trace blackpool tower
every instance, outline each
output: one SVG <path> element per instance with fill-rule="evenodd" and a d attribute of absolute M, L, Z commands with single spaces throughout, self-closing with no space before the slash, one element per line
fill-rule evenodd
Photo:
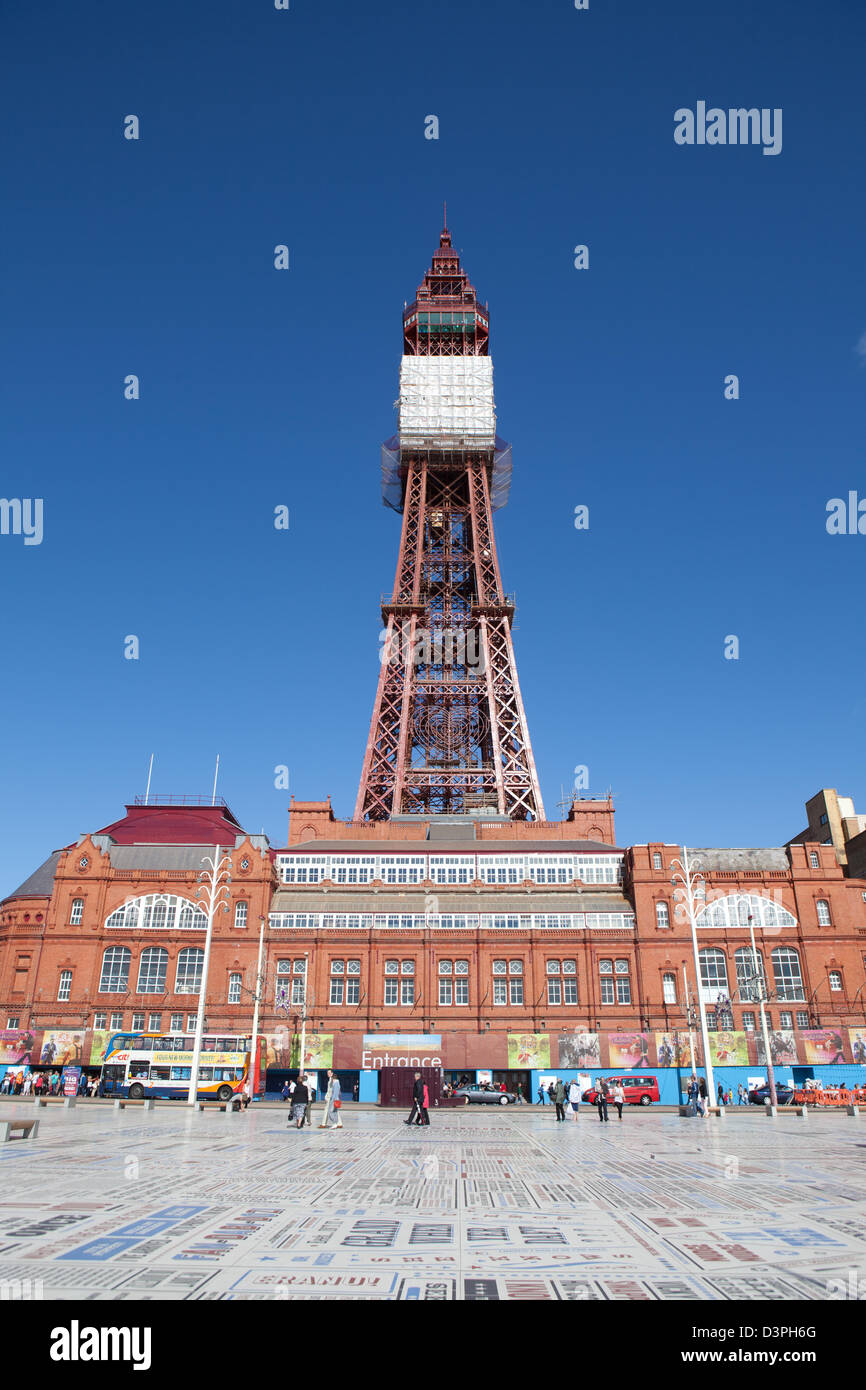
<path fill-rule="evenodd" d="M 382 447 L 383 499 L 403 516 L 394 592 L 382 605 L 383 633 L 380 674 L 354 819 L 374 821 L 405 815 L 497 813 L 515 820 L 545 819 L 517 674 L 511 631 L 515 603 L 503 590 L 493 532 L 493 512 L 506 502 L 511 462 L 510 448 L 496 433 L 488 313 L 462 269 L 446 225 L 415 300 L 404 309 L 398 433 Z"/>

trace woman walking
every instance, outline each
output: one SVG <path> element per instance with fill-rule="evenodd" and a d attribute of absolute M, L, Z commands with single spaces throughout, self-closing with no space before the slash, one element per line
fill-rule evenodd
<path fill-rule="evenodd" d="M 625 1094 L 621 1081 L 617 1081 L 613 1087 L 612 1098 L 617 1109 L 619 1121 L 622 1121 L 623 1106 L 625 1102 Z"/>
<path fill-rule="evenodd" d="M 299 1130 L 303 1127 L 308 1098 L 308 1093 L 305 1078 L 301 1077 L 296 1084 L 292 1096 L 291 1108 L 288 1122 L 290 1126 L 294 1120 L 295 1126 Z"/>
<path fill-rule="evenodd" d="M 329 1068 L 328 1073 L 328 1085 L 325 1097 L 326 1107 L 321 1129 L 332 1128 L 343 1128 L 340 1111 L 342 1104 L 340 1083 L 334 1071 Z"/>

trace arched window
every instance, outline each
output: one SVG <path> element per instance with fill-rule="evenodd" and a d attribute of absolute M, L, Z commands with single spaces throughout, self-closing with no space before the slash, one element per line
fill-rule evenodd
<path fill-rule="evenodd" d="M 196 994 L 200 993 L 204 953 L 200 948 L 184 948 L 178 955 L 175 992 L 179 994 Z"/>
<path fill-rule="evenodd" d="M 741 947 L 735 951 L 735 965 L 739 1002 L 752 1002 L 761 998 L 757 986 L 759 982 L 765 982 L 765 971 L 763 959 L 760 952 L 753 953 L 750 947 Z"/>
<path fill-rule="evenodd" d="M 653 869 L 662 869 L 663 866 L 662 861 L 662 857 L 660 852 L 653 852 Z"/>
<path fill-rule="evenodd" d="M 128 986 L 128 981 L 131 958 L 131 951 L 124 947 L 112 947 L 106 949 L 104 953 L 99 988 L 99 993 L 126 993 Z"/>
<path fill-rule="evenodd" d="M 749 918 L 756 932 L 766 928 L 797 928 L 796 918 L 786 909 L 771 899 L 757 894 L 735 894 L 727 895 L 708 903 L 696 915 L 696 926 L 700 928 L 749 928 Z"/>
<path fill-rule="evenodd" d="M 772 955 L 773 972 L 777 997 L 781 1000 L 805 1000 L 805 995 L 798 952 L 790 947 L 778 947 L 773 950 Z"/>
<path fill-rule="evenodd" d="M 670 924 L 670 918 L 668 904 L 660 901 L 656 903 L 656 922 L 657 928 L 669 928 Z"/>
<path fill-rule="evenodd" d="M 110 914 L 105 923 L 106 929 L 137 929 L 167 932 L 190 929 L 205 930 L 207 925 L 207 916 L 199 905 L 179 896 L 168 894 L 149 894 L 130 899 Z"/>
<path fill-rule="evenodd" d="M 160 947 L 151 947 L 144 950 L 140 958 L 137 989 L 138 994 L 161 994 L 165 992 L 168 957 L 168 952 Z"/>
<path fill-rule="evenodd" d="M 818 926 L 831 926 L 830 906 L 828 900 L 818 900 L 816 904 Z"/>
<path fill-rule="evenodd" d="M 728 996 L 728 980 L 725 954 L 720 950 L 713 948 L 704 948 L 699 953 L 701 985 L 706 1001 L 716 1002 L 718 995 Z"/>

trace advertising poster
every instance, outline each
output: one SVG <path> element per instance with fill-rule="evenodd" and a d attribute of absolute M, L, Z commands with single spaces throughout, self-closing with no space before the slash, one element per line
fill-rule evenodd
<path fill-rule="evenodd" d="M 31 1055 L 36 1051 L 36 1035 L 32 1031 L 25 1029 L 5 1029 L 0 1031 L 0 1064 L 14 1064 L 37 1059 Z"/>
<path fill-rule="evenodd" d="M 585 1067 L 598 1067 L 601 1063 L 600 1034 L 592 1032 L 575 1032 L 559 1036 L 559 1065 L 564 1069 L 577 1069 Z"/>
<path fill-rule="evenodd" d="M 710 1031 L 709 1038 L 712 1065 L 717 1066 L 748 1065 L 748 1036 L 745 1032 L 727 1031 Z"/>
<path fill-rule="evenodd" d="M 62 1070 L 62 1093 L 64 1097 L 73 1097 L 77 1096 L 79 1080 L 81 1073 L 81 1067 L 64 1067 Z"/>
<path fill-rule="evenodd" d="M 841 1029 L 817 1029 L 800 1031 L 805 1055 L 803 1060 L 807 1063 L 823 1065 L 843 1064 L 847 1059 L 844 1054 L 844 1043 Z"/>
<path fill-rule="evenodd" d="M 866 1027 L 857 1029 L 848 1029 L 849 1040 L 852 1059 L 855 1064 L 866 1065 Z"/>
<path fill-rule="evenodd" d="M 645 1068 L 650 1066 L 648 1053 L 649 1035 L 641 1032 L 608 1033 L 609 1066 L 626 1069 Z"/>
<path fill-rule="evenodd" d="M 769 1029 L 769 1041 L 772 1065 L 790 1065 L 799 1062 L 795 1035 L 793 1031 Z M 766 1065 L 764 1042 L 762 1034 L 759 1030 L 755 1035 L 756 1053 L 756 1061 L 758 1065 Z"/>
<path fill-rule="evenodd" d="M 44 1033 L 39 1061 L 43 1065 L 64 1067 L 64 1065 L 81 1064 L 83 1060 L 85 1034 L 84 1030 L 49 1030 Z"/>
<path fill-rule="evenodd" d="M 300 1036 L 296 1034 L 292 1046 L 292 1066 L 304 1071 L 315 1071 L 333 1067 L 333 1056 L 334 1034 L 317 1034 L 308 1032 L 305 1036 L 303 1061 L 300 1061 Z"/>
<path fill-rule="evenodd" d="M 550 1035 L 546 1034 L 507 1034 L 508 1058 L 508 1069 L 536 1069 L 549 1068 L 551 1064 L 550 1055 Z"/>
<path fill-rule="evenodd" d="M 263 1046 L 263 1066 L 267 1068 L 288 1069 L 297 1066 L 297 1052 L 299 1045 L 299 1037 L 287 1028 L 279 1028 L 275 1032 L 264 1034 L 262 1038 Z M 293 1050 L 296 1056 L 293 1061 Z"/>
<path fill-rule="evenodd" d="M 102 1029 L 94 1029 L 91 1034 L 91 1040 L 89 1066 L 99 1066 L 104 1062 L 106 1050 L 109 1038 L 114 1035 L 111 1031 Z"/>
<path fill-rule="evenodd" d="M 688 1033 L 675 1030 L 667 1033 L 656 1033 L 655 1037 L 657 1060 L 658 1067 L 664 1067 L 691 1068 L 695 1063 L 692 1053 L 691 1039 Z"/>

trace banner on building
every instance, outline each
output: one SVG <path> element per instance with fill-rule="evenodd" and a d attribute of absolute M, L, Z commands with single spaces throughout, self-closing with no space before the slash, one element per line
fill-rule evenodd
<path fill-rule="evenodd" d="M 748 1036 L 745 1032 L 731 1031 L 709 1031 L 708 1035 L 711 1054 L 711 1061 L 713 1066 L 731 1066 L 748 1065 Z"/>
<path fill-rule="evenodd" d="M 805 1056 L 803 1060 L 807 1063 L 823 1065 L 841 1064 L 846 1062 L 843 1038 L 841 1029 L 832 1029 L 801 1030 Z"/>
<path fill-rule="evenodd" d="M 651 1065 L 648 1056 L 649 1034 L 640 1032 L 625 1032 L 607 1034 L 608 1044 L 609 1066 L 628 1069 L 647 1068 Z"/>
<path fill-rule="evenodd" d="M 42 1065 L 53 1066 L 60 1066 L 83 1063 L 84 1054 L 85 1030 L 46 1030 L 43 1036 L 41 1050 L 38 1060 Z"/>
<path fill-rule="evenodd" d="M 333 1068 L 334 1034 L 307 1033 L 304 1040 L 304 1058 L 300 1058 L 301 1035 L 295 1035 L 291 1049 L 292 1067 L 304 1071 Z"/>
<path fill-rule="evenodd" d="M 361 1070 L 380 1070 L 386 1067 L 412 1067 L 418 1069 L 442 1066 L 442 1035 L 426 1034 L 403 1034 L 375 1033 L 364 1035 L 361 1058 Z"/>
<path fill-rule="evenodd" d="M 34 1054 L 38 1052 L 37 1043 L 37 1036 L 33 1031 L 26 1029 L 5 1029 L 0 1031 L 0 1064 L 13 1064 L 38 1060 Z"/>
<path fill-rule="evenodd" d="M 546 1033 L 542 1034 L 522 1034 L 507 1034 L 508 1059 L 507 1063 L 508 1069 L 543 1069 L 551 1066 L 550 1053 L 550 1035 Z"/>
<path fill-rule="evenodd" d="M 655 1039 L 657 1062 L 658 1068 L 692 1068 L 695 1064 L 695 1058 L 692 1052 L 692 1040 L 688 1032 L 674 1030 L 666 1033 L 655 1033 Z"/>
<path fill-rule="evenodd" d="M 768 1029 L 771 1060 L 773 1065 L 791 1065 L 799 1062 L 796 1039 L 794 1032 L 790 1030 L 778 1030 Z M 758 1031 L 755 1035 L 756 1061 L 758 1065 L 766 1065 L 765 1047 L 762 1032 Z"/>
<path fill-rule="evenodd" d="M 852 1058 L 855 1064 L 866 1065 L 866 1027 L 859 1029 L 848 1029 L 850 1047 Z"/>
<path fill-rule="evenodd" d="M 109 1039 L 113 1036 L 113 1031 L 104 1029 L 93 1029 L 90 1035 L 90 1043 L 89 1066 L 101 1066 L 104 1061 Z"/>
<path fill-rule="evenodd" d="M 79 1080 L 81 1073 L 81 1067 L 73 1066 L 75 1067 L 63 1067 L 61 1076 L 62 1086 L 62 1093 L 64 1097 L 75 1097 L 78 1093 Z"/>
<path fill-rule="evenodd" d="M 564 1069 L 579 1069 L 587 1066 L 594 1068 L 601 1065 L 600 1034 L 593 1032 L 574 1032 L 559 1036 L 559 1066 Z"/>

